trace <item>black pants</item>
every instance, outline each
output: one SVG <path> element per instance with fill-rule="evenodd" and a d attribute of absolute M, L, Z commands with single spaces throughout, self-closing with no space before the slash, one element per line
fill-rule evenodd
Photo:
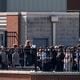
<path fill-rule="evenodd" d="M 2 63 L 1 69 L 8 69 L 8 65 L 6 63 Z"/>
<path fill-rule="evenodd" d="M 56 63 L 56 67 L 55 71 L 63 71 L 64 69 L 64 62 L 60 62 L 62 61 Z"/>

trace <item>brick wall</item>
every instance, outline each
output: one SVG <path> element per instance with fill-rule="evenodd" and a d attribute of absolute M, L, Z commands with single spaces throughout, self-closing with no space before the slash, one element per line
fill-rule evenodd
<path fill-rule="evenodd" d="M 17 15 L 8 15 L 7 18 L 7 31 L 10 32 L 16 32 L 16 37 L 14 41 L 16 41 L 14 43 L 18 45 L 19 43 L 19 16 Z M 8 38 L 8 47 L 12 47 L 13 44 L 10 44 L 10 38 Z"/>

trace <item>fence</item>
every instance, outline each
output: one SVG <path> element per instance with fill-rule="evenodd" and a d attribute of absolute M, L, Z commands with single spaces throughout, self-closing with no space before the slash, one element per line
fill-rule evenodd
<path fill-rule="evenodd" d="M 14 43 L 15 45 L 15 43 L 18 44 L 18 36 L 16 32 L 9 32 L 5 33 L 7 34 L 6 38 L 7 36 L 7 47 L 12 47 Z"/>
<path fill-rule="evenodd" d="M 68 71 L 78 71 L 79 73 L 80 69 L 80 55 L 78 51 L 77 50 L 73 52 L 72 50 L 68 49 L 65 50 L 65 51 L 61 49 L 57 49 L 56 51 L 56 49 L 48 48 L 43 49 L 29 48 L 20 48 L 14 49 L 16 48 L 9 48 L 11 49 L 0 50 L 0 54 L 1 52 L 0 57 L 1 57 L 0 60 L 0 68 L 3 69 L 15 69 L 30 70 L 34 70 L 49 71 L 61 71 L 59 72 Z"/>

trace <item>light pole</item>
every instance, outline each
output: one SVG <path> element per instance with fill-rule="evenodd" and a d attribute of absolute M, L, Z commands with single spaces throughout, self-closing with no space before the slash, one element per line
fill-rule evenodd
<path fill-rule="evenodd" d="M 56 44 L 56 24 L 58 21 L 58 16 L 51 16 L 52 28 L 52 45 L 55 46 Z"/>

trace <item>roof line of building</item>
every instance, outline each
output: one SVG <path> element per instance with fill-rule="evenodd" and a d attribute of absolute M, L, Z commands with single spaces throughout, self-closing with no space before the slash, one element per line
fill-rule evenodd
<path fill-rule="evenodd" d="M 55 14 L 58 15 L 63 15 L 61 14 L 66 15 L 70 14 L 68 15 L 72 14 L 71 15 L 77 14 L 75 15 L 79 15 L 79 12 L 0 12 L 0 15 L 5 15 L 3 16 L 10 15 L 20 15 L 18 14 L 25 15 L 31 14 L 36 15 L 36 14 L 39 15 L 45 15 L 43 14 L 48 15 L 50 14 L 51 15 Z"/>

